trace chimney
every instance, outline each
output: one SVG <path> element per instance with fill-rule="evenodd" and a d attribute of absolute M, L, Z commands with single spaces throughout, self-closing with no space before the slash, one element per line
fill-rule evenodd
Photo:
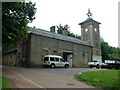
<path fill-rule="evenodd" d="M 55 33 L 55 26 L 51 26 L 53 27 L 50 27 L 50 32 Z"/>

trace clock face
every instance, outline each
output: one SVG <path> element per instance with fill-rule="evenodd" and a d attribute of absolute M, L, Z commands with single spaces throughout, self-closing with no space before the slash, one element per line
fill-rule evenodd
<path fill-rule="evenodd" d="M 88 30 L 88 28 L 86 28 L 85 31 L 86 33 Z"/>
<path fill-rule="evenodd" d="M 94 31 L 97 31 L 96 27 L 95 29 L 94 27 Z"/>

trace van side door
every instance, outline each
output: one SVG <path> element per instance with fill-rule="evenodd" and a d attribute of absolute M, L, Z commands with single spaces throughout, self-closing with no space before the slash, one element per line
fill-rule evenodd
<path fill-rule="evenodd" d="M 65 60 L 61 58 L 60 59 L 60 66 L 63 67 L 65 66 Z"/>
<path fill-rule="evenodd" d="M 55 58 L 55 63 L 58 68 L 60 65 L 59 58 L 55 57 L 54 60 Z"/>

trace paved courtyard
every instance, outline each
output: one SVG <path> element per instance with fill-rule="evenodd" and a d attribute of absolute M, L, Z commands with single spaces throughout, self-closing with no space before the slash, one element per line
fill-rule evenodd
<path fill-rule="evenodd" d="M 79 73 L 91 71 L 96 71 L 107 70 L 105 69 L 101 69 L 91 68 L 93 69 L 87 68 L 31 68 L 34 70 L 42 71 L 56 74 L 61 75 L 72 77 L 74 77 L 74 75 Z"/>
<path fill-rule="evenodd" d="M 2 73 L 4 77 L 7 77 L 11 82 L 15 88 L 39 88 L 43 89 L 54 88 L 92 88 L 92 90 L 97 88 L 92 87 L 94 86 L 90 86 L 76 80 L 74 76 L 75 74 L 87 71 L 95 71 L 99 69 L 78 68 L 57 68 L 53 69 L 43 68 L 28 68 L 12 67 L 3 67 L 2 70 L 3 68 L 3 73 Z"/>

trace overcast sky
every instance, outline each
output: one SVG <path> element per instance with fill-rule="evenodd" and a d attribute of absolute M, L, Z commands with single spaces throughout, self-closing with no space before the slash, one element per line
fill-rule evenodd
<path fill-rule="evenodd" d="M 45 30 L 49 30 L 51 26 L 62 24 L 63 25 L 67 24 L 70 26 L 70 30 L 71 32 L 76 34 L 81 35 L 81 27 L 77 24 L 84 21 L 87 19 L 87 15 L 88 9 L 89 7 L 92 14 L 92 19 L 93 19 L 101 23 L 100 26 L 100 35 L 104 40 L 104 41 L 108 42 L 109 45 L 113 46 L 118 47 L 118 1 L 120 0 L 31 0 L 32 2 L 36 2 L 36 6 L 37 10 L 35 17 L 37 18 L 28 26 L 34 26 L 37 28 L 43 29 Z"/>

